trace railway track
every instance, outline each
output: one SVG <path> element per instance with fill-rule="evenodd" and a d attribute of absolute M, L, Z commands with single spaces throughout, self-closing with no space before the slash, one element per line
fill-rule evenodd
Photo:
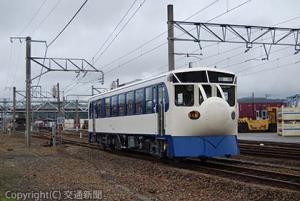
<path fill-rule="evenodd" d="M 282 173 L 274 171 L 268 170 L 263 170 L 255 168 L 255 166 L 266 166 L 266 164 L 257 163 L 248 161 L 243 161 L 228 159 L 222 159 L 220 158 L 209 160 L 202 162 L 196 159 L 186 159 L 179 162 L 175 162 L 171 160 L 159 160 L 149 155 L 135 152 L 127 151 L 113 151 L 116 153 L 124 156 L 131 157 L 144 160 L 158 162 L 169 165 L 179 168 L 189 169 L 190 170 L 208 173 L 209 174 L 217 175 L 228 178 L 237 178 L 243 181 L 252 182 L 277 187 L 291 189 L 295 190 L 300 191 L 300 176 L 292 174 L 286 173 Z M 98 145 L 94 144 L 90 144 L 86 142 L 81 142 L 74 140 L 64 139 L 64 143 L 93 149 L 102 150 Z M 50 139 L 49 136 L 34 135 L 34 137 L 45 139 Z M 244 163 L 248 163 L 247 164 L 252 167 L 246 167 Z M 296 169 L 298 171 L 300 172 L 300 169 Z M 110 150 L 107 151 L 111 152 Z"/>
<path fill-rule="evenodd" d="M 195 168 L 207 171 L 210 173 L 217 174 L 224 176 L 224 175 L 229 178 L 235 177 L 240 178 L 247 181 L 252 181 L 256 183 L 268 185 L 276 187 L 291 189 L 295 190 L 300 191 L 300 176 L 298 175 L 283 173 L 267 170 L 256 169 L 254 166 L 250 167 L 246 167 L 239 164 L 234 164 L 225 162 L 215 161 L 214 160 L 200 164 L 193 160 L 192 164 L 197 166 Z"/>
<path fill-rule="evenodd" d="M 241 141 L 239 142 L 241 154 L 259 156 L 282 158 L 287 159 L 300 160 L 300 148 L 299 144 L 287 143 L 263 142 L 265 143 L 256 142 L 252 141 Z"/>

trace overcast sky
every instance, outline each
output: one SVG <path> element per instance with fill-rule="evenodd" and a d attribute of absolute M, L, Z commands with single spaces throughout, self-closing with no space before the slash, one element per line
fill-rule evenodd
<path fill-rule="evenodd" d="M 83 58 L 93 63 L 92 59 L 108 37 L 108 43 L 105 44 L 106 51 L 98 58 L 99 53 L 94 60 L 94 66 L 105 72 L 105 84 L 102 86 L 96 81 L 100 74 L 90 73 L 85 76 L 72 73 L 58 73 L 52 72 L 43 76 L 39 83 L 46 90 L 50 90 L 53 85 L 59 82 L 66 95 L 71 94 L 91 94 L 91 85 L 99 87 L 108 87 L 113 79 L 119 78 L 121 83 L 161 73 L 167 70 L 167 45 L 163 45 L 167 40 L 167 33 L 163 34 L 167 29 L 167 4 L 174 4 L 174 20 L 184 20 L 196 13 L 189 21 L 207 22 L 214 18 L 211 22 L 233 24 L 241 24 L 289 27 L 300 28 L 300 0 L 294 0 L 218 0 L 145 0 L 137 0 L 126 17 L 113 34 L 110 35 L 135 0 L 89 0 L 85 6 L 66 30 L 48 49 L 46 57 L 60 57 Z M 10 43 L 9 36 L 30 36 L 36 40 L 45 40 L 49 43 L 59 32 L 70 19 L 84 1 L 77 0 L 0 0 L 0 83 L 1 89 L 0 98 L 12 97 L 11 87 L 16 86 L 18 90 L 25 90 L 25 43 L 17 41 Z M 209 43 L 203 43 L 202 56 L 188 58 L 176 55 L 176 68 L 188 66 L 188 62 L 194 62 L 192 66 L 214 66 L 238 73 L 238 97 L 250 96 L 253 91 L 258 96 L 269 94 L 273 97 L 286 97 L 300 92 L 300 63 L 286 66 L 286 64 L 295 63 L 300 60 L 300 54 L 294 55 L 294 47 L 272 47 L 269 61 L 260 59 L 265 57 L 263 48 L 257 46 L 245 54 L 245 47 L 238 48 L 242 45 L 222 44 L 214 44 L 208 47 Z M 191 42 L 175 42 L 175 51 L 183 53 L 198 52 L 197 45 Z M 43 56 L 45 52 L 44 44 L 33 44 L 32 49 L 33 56 Z M 33 77 L 40 73 L 41 67 L 33 64 L 32 69 Z M 136 11 L 137 12 L 123 29 L 122 28 Z M 154 38 L 154 40 L 139 48 L 142 44 Z M 38 84 L 38 79 L 33 81 L 33 85 Z M 113 38 L 114 40 L 108 48 L 108 45 Z M 175 34 L 181 34 L 177 30 Z M 131 50 L 137 50 L 130 54 Z M 269 68 L 273 70 L 264 71 Z M 116 35 L 121 30 L 120 34 Z"/>

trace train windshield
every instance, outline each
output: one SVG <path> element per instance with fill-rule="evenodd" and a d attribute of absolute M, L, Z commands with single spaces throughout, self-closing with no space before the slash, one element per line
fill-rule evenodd
<path fill-rule="evenodd" d="M 207 98 L 214 97 L 224 98 L 228 103 L 230 106 L 234 106 L 235 104 L 235 86 L 233 85 L 226 85 L 208 84 L 202 84 L 204 85 L 199 85 L 199 104 L 201 105 L 205 98 L 204 99 L 204 94 L 205 94 Z M 202 91 L 200 86 L 202 86 Z"/>
<path fill-rule="evenodd" d="M 175 105 L 178 106 L 193 106 L 194 104 L 194 85 L 175 85 Z"/>
<path fill-rule="evenodd" d="M 235 97 L 236 99 L 235 90 L 235 86 L 231 85 L 220 85 L 221 89 L 222 88 L 224 95 L 225 100 L 227 101 L 230 106 L 234 106 L 235 104 Z"/>
<path fill-rule="evenodd" d="M 235 79 L 235 75 L 230 73 L 219 72 L 213 71 L 192 71 L 190 72 L 184 72 L 174 73 L 171 80 L 174 83 L 217 83 L 232 84 L 236 81 Z"/>

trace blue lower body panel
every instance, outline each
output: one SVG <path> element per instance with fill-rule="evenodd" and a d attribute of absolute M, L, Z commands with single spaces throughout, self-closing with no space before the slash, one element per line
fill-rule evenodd
<path fill-rule="evenodd" d="M 167 143 L 167 153 L 168 157 L 172 158 L 177 157 L 217 157 L 239 155 L 240 153 L 239 145 L 238 143 L 237 136 L 233 135 L 208 136 L 183 136 L 161 135 L 140 134 L 135 136 L 137 137 L 141 136 L 146 137 L 151 137 L 152 140 L 161 140 Z M 92 132 L 89 132 L 89 144 L 97 141 L 95 137 Z"/>
<path fill-rule="evenodd" d="M 209 157 L 226 156 L 239 155 L 240 152 L 237 137 L 234 135 L 224 135 L 222 136 L 167 136 L 169 157 Z"/>

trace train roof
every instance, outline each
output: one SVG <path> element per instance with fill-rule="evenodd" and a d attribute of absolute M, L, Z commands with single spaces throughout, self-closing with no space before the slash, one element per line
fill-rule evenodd
<path fill-rule="evenodd" d="M 166 74 L 174 73 L 185 72 L 201 71 L 208 71 L 221 72 L 231 74 L 235 74 L 232 72 L 220 69 L 215 68 L 201 67 L 194 67 L 192 68 L 186 68 L 178 69 L 171 71 L 166 72 Z"/>
<path fill-rule="evenodd" d="M 226 73 L 235 75 L 233 74 L 235 73 L 228 71 L 215 68 L 201 67 L 194 67 L 192 68 L 186 68 L 178 69 L 171 71 L 165 72 L 161 74 L 151 77 L 128 84 L 116 88 L 100 94 L 95 95 L 90 98 L 90 100 L 106 94 L 109 93 L 127 88 L 131 86 L 137 85 L 145 82 L 157 79 L 162 77 L 166 77 L 171 74 L 175 73 L 190 72 L 209 71 Z"/>

